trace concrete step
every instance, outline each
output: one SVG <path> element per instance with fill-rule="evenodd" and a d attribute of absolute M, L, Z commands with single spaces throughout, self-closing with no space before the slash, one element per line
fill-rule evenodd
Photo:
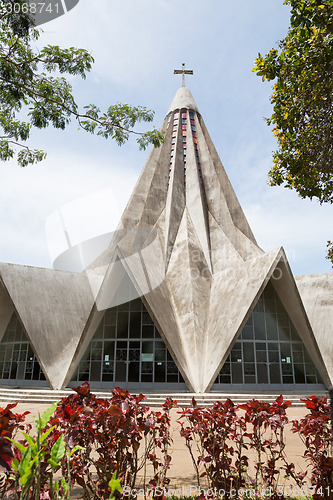
<path fill-rule="evenodd" d="M 212 406 L 215 401 L 224 401 L 228 398 L 232 400 L 235 404 L 241 404 L 253 399 L 269 402 L 273 402 L 279 394 L 259 393 L 254 394 L 250 393 L 219 393 L 215 392 L 202 394 L 188 393 L 159 393 L 151 392 L 144 395 L 148 398 L 141 403 L 152 407 L 160 407 L 165 401 L 166 397 L 171 397 L 171 399 L 176 400 L 179 407 L 190 407 L 193 397 L 199 406 Z M 0 388 L 0 403 L 7 403 L 22 402 L 26 403 L 45 404 L 52 403 L 75 392 L 71 389 L 61 390 L 57 391 L 43 388 L 25 388 L 8 387 L 4 388 Z M 301 395 L 293 393 L 285 393 L 283 399 L 291 401 L 293 406 L 303 406 L 302 400 L 312 395 L 312 393 L 305 393 Z M 110 391 L 105 391 L 91 390 L 95 395 L 102 398 L 110 398 Z M 315 394 L 324 397 L 325 393 Z"/>

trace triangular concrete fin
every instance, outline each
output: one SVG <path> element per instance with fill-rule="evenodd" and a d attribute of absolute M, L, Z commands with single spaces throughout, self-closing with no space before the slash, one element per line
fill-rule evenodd
<path fill-rule="evenodd" d="M 1 306 L 0 311 L 0 343 L 11 317 L 14 311 L 14 307 L 9 295 L 4 285 L 1 280 L 1 275 L 0 278 L 0 302 Z"/>
<path fill-rule="evenodd" d="M 210 233 L 209 229 L 207 205 L 204 189 L 199 173 L 199 166 L 197 162 L 194 145 L 194 141 L 191 127 L 187 126 L 187 133 L 186 160 L 186 206 L 201 245 L 202 250 L 205 256 L 206 261 L 211 271 L 212 269 L 210 251 Z M 190 122 L 189 115 L 188 116 L 188 122 Z"/>
<path fill-rule="evenodd" d="M 317 390 L 318 386 L 324 387 L 320 372 L 314 361 L 315 346 L 307 338 L 309 332 L 305 323 L 306 319 L 298 298 L 294 296 L 294 289 L 289 280 L 287 264 L 282 255 L 280 260 L 275 269 L 271 278 L 266 285 L 262 294 L 251 312 L 241 333 L 236 340 L 220 373 L 215 388 L 228 386 L 232 384 L 236 387 L 261 387 L 262 391 L 282 385 L 285 390 L 296 389 L 296 383 L 308 390 Z M 291 314 L 290 315 L 281 300 L 282 296 Z M 297 330 L 294 321 L 296 321 L 301 329 Z M 294 302 L 295 297 L 297 301 L 296 307 Z M 280 295 L 275 288 L 279 288 Z"/>
<path fill-rule="evenodd" d="M 212 265 L 214 273 L 217 273 L 226 269 L 229 269 L 238 263 L 244 262 L 243 260 L 223 230 L 210 213 L 209 214 L 210 240 L 211 247 L 211 251 Z"/>
<path fill-rule="evenodd" d="M 200 392 L 208 391 L 215 380 L 230 350 L 230 346 L 234 343 L 246 321 L 247 317 L 250 313 L 281 257 L 281 251 L 278 249 L 246 262 L 239 263 L 233 267 L 214 274 L 212 283 L 210 309 L 206 336 L 205 367 L 202 371 L 203 377 Z"/>
<path fill-rule="evenodd" d="M 184 359 L 178 359 L 182 365 L 187 367 L 185 371 L 186 379 L 193 390 L 197 391 L 200 381 L 200 370 L 202 354 L 204 347 L 204 337 L 201 333 L 205 330 L 209 300 L 211 273 L 190 217 L 186 209 L 180 226 L 170 259 L 166 281 L 174 303 L 178 305 L 174 308 L 178 318 L 178 343 L 181 338 L 184 348 Z M 168 339 L 170 327 L 163 332 Z"/>
<path fill-rule="evenodd" d="M 295 280 L 308 317 L 330 378 L 330 382 L 329 386 L 333 385 L 333 302 L 333 273 L 300 276 L 296 276 Z"/>
<path fill-rule="evenodd" d="M 172 127 L 170 126 L 166 129 L 165 141 L 160 149 L 160 153 L 158 158 L 153 176 L 149 188 L 147 185 L 148 193 L 145 203 L 140 222 L 141 225 L 145 225 L 154 226 L 161 213 L 164 209 L 166 204 L 168 190 L 167 189 L 169 178 L 169 172 L 170 156 L 172 136 Z M 127 223 L 125 227 L 129 227 Z"/>
<path fill-rule="evenodd" d="M 170 258 L 166 280 L 177 316 L 177 322 L 179 326 L 176 333 L 176 339 L 177 343 L 181 339 L 183 346 L 183 358 L 179 360 L 181 364 L 186 366 L 191 372 L 186 372 L 186 377 L 190 382 L 190 387 L 195 388 L 198 384 L 197 377 L 198 377 L 196 360 L 197 356 L 196 331 L 193 310 L 192 269 L 191 271 L 188 243 L 187 213 L 185 211 L 180 225 Z M 168 339 L 169 328 L 164 333 Z"/>
<path fill-rule="evenodd" d="M 161 148 L 153 148 L 150 153 L 148 158 L 127 205 L 121 218 L 122 226 L 125 227 L 132 227 L 140 222 L 149 194 L 149 190 L 156 171 L 156 165 L 159 160 L 161 152 Z"/>
<path fill-rule="evenodd" d="M 173 247 L 183 215 L 186 203 L 184 181 L 183 141 L 182 130 L 178 125 L 176 144 L 175 147 L 175 154 L 171 168 L 166 206 L 165 208 L 166 214 L 166 225 L 165 229 L 166 239 L 166 244 L 165 252 L 166 258 L 166 269 L 167 269 Z"/>
<path fill-rule="evenodd" d="M 221 217 L 225 217 L 226 213 L 224 207 L 220 205 L 221 201 L 216 190 L 215 176 L 217 176 L 222 193 L 228 207 L 229 212 L 233 222 L 238 229 L 256 245 L 256 241 L 246 218 L 223 166 L 201 116 L 197 114 L 196 119 L 196 124 L 198 140 L 198 146 L 203 178 L 205 184 L 210 186 L 209 192 L 206 193 L 207 195 L 208 208 L 219 224 L 223 224 Z"/>
<path fill-rule="evenodd" d="M 252 261 L 248 261 L 244 266 L 248 266 L 248 275 L 245 281 L 247 289 L 247 293 L 241 292 L 244 291 L 242 280 L 237 279 L 237 270 L 234 278 L 237 282 L 237 293 L 229 289 L 227 294 L 231 293 L 235 300 L 234 306 L 239 315 L 238 320 L 234 319 L 235 329 L 232 323 L 233 315 L 229 313 L 229 317 L 225 319 L 224 324 L 220 324 L 220 328 L 224 331 L 223 340 L 221 347 L 222 361 L 207 386 L 206 391 L 210 388 L 231 350 L 234 343 L 238 338 L 247 319 L 252 311 L 263 291 L 268 281 L 271 280 L 280 299 L 306 348 L 311 355 L 312 359 L 323 379 L 325 384 L 329 384 L 329 378 L 322 359 L 292 275 L 282 248 L 276 252 L 272 252 Z M 257 292 L 253 286 L 255 282 L 252 274 L 255 269 L 258 271 Z M 228 308 L 228 296 L 222 291 L 223 297 L 220 298 L 224 303 L 225 307 Z M 246 307 L 251 304 L 244 317 L 240 302 L 241 300 Z M 260 260 L 264 261 L 259 270 L 255 268 Z M 212 339 L 209 337 L 209 344 L 212 345 Z M 267 261 L 269 254 L 272 258 Z M 255 296 L 255 300 L 248 300 Z M 207 363 L 212 367 L 212 362 Z M 237 327 L 241 321 L 241 326 Z"/>
<path fill-rule="evenodd" d="M 324 382 L 328 387 L 333 385 L 333 374 L 328 371 L 328 367 L 324 362 L 322 352 L 324 353 L 325 349 L 321 351 L 319 347 L 304 306 L 295 281 L 288 263 L 285 253 L 283 252 L 281 259 L 277 266 L 275 273 L 276 277 L 273 281 L 274 287 L 290 318 L 301 338 Z"/>
<path fill-rule="evenodd" d="M 27 335 L 27 333 L 18 316 L 17 312 L 14 310 L 0 342 L 0 377 L 7 385 L 16 384 L 14 385 L 29 383 L 28 381 L 34 381 L 37 385 L 42 380 L 47 379 L 43 367 L 36 354 L 35 349 Z M 16 349 L 16 357 L 11 349 Z M 10 356 L 7 355 L 11 352 Z"/>
<path fill-rule="evenodd" d="M 0 264 L 0 271 L 4 284 L 27 333 L 29 339 L 41 364 L 45 375 L 54 389 L 60 389 L 62 385 L 93 304 L 93 296 L 87 277 L 83 274 L 63 272 L 53 270 L 8 264 Z"/>

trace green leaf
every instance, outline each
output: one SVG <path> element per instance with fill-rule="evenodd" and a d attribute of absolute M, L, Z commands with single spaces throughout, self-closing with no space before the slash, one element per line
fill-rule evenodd
<path fill-rule="evenodd" d="M 40 443 L 43 443 L 45 439 L 49 436 L 51 432 L 55 429 L 56 425 L 54 426 L 53 426 L 43 433 L 41 434 L 40 439 Z"/>
<path fill-rule="evenodd" d="M 85 448 L 78 445 L 77 445 L 73 447 L 74 448 L 70 450 L 68 454 L 69 454 L 69 457 L 71 457 L 75 452 L 80 450 L 84 450 Z"/>
<path fill-rule="evenodd" d="M 12 461 L 12 467 L 15 472 L 17 472 L 19 465 L 19 461 L 15 456 Z"/>
<path fill-rule="evenodd" d="M 60 462 L 63 457 L 64 457 L 65 453 L 65 441 L 64 436 L 62 433 L 54 444 L 51 451 L 51 460 L 55 461 L 56 462 Z"/>
<path fill-rule="evenodd" d="M 116 477 L 117 471 L 115 471 L 111 479 L 108 484 L 109 487 L 112 493 L 113 493 L 116 491 L 122 492 L 121 482 L 118 478 L 117 480 Z"/>
<path fill-rule="evenodd" d="M 36 423 L 40 432 L 41 432 L 49 421 L 55 410 L 58 404 L 58 401 L 54 403 L 42 414 L 42 416 L 39 415 L 37 421 L 36 419 Z"/>
<path fill-rule="evenodd" d="M 31 462 L 31 449 L 29 445 L 26 450 L 20 462 L 18 469 L 21 484 L 26 484 L 27 480 L 32 474 L 33 468 L 34 468 L 32 463 Z"/>
<path fill-rule="evenodd" d="M 62 477 L 61 482 L 61 484 L 64 490 L 65 496 L 68 490 L 68 485 L 64 477 Z"/>
<path fill-rule="evenodd" d="M 5 439 L 9 440 L 11 442 L 24 454 L 26 451 L 28 447 L 23 445 L 23 444 L 20 443 L 15 441 L 12 439 L 6 436 L 5 435 Z"/>
<path fill-rule="evenodd" d="M 36 450 L 35 449 L 37 445 L 37 444 L 33 438 L 33 437 L 26 433 L 22 431 L 21 433 L 25 438 L 29 444 L 31 446 L 32 450 Z"/>
<path fill-rule="evenodd" d="M 50 464 L 52 469 L 56 469 L 59 468 L 60 464 L 60 463 L 55 461 L 50 458 L 47 462 Z"/>

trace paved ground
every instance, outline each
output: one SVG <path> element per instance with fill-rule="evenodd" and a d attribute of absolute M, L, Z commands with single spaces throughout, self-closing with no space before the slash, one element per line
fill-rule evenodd
<path fill-rule="evenodd" d="M 197 484 L 196 477 L 192 462 L 189 453 L 184 444 L 184 440 L 179 434 L 179 425 L 176 421 L 179 417 L 178 413 L 179 409 L 172 409 L 172 430 L 173 444 L 171 452 L 172 458 L 172 463 L 169 475 L 171 481 L 170 488 L 184 488 L 180 493 L 197 496 L 196 488 Z M 295 463 L 296 466 L 303 469 L 305 468 L 305 462 L 302 456 L 304 452 L 304 448 L 298 436 L 294 434 L 287 428 L 286 435 L 286 439 L 287 445 L 286 450 L 289 461 Z M 46 404 L 34 404 L 20 403 L 14 411 L 17 413 L 22 413 L 27 410 L 31 412 L 31 416 L 26 419 L 29 421 L 34 421 L 32 416 L 42 412 L 50 405 Z M 291 420 L 301 418 L 305 415 L 306 411 L 303 407 L 292 406 L 288 410 L 288 415 Z M 250 475 L 253 470 L 254 456 L 249 455 L 251 464 L 249 470 Z M 285 483 L 282 476 L 280 481 L 289 487 L 290 482 Z M 73 498 L 79 498 L 79 492 L 78 490 Z M 1 408 L 7 405 L 0 402 Z"/>

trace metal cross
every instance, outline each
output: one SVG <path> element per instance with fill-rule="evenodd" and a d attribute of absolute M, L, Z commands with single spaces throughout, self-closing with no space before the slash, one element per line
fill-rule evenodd
<path fill-rule="evenodd" d="M 182 63 L 182 70 L 174 70 L 174 74 L 182 74 L 182 87 L 185 87 L 185 74 L 192 75 L 193 75 L 193 70 L 185 70 L 185 63 Z"/>

